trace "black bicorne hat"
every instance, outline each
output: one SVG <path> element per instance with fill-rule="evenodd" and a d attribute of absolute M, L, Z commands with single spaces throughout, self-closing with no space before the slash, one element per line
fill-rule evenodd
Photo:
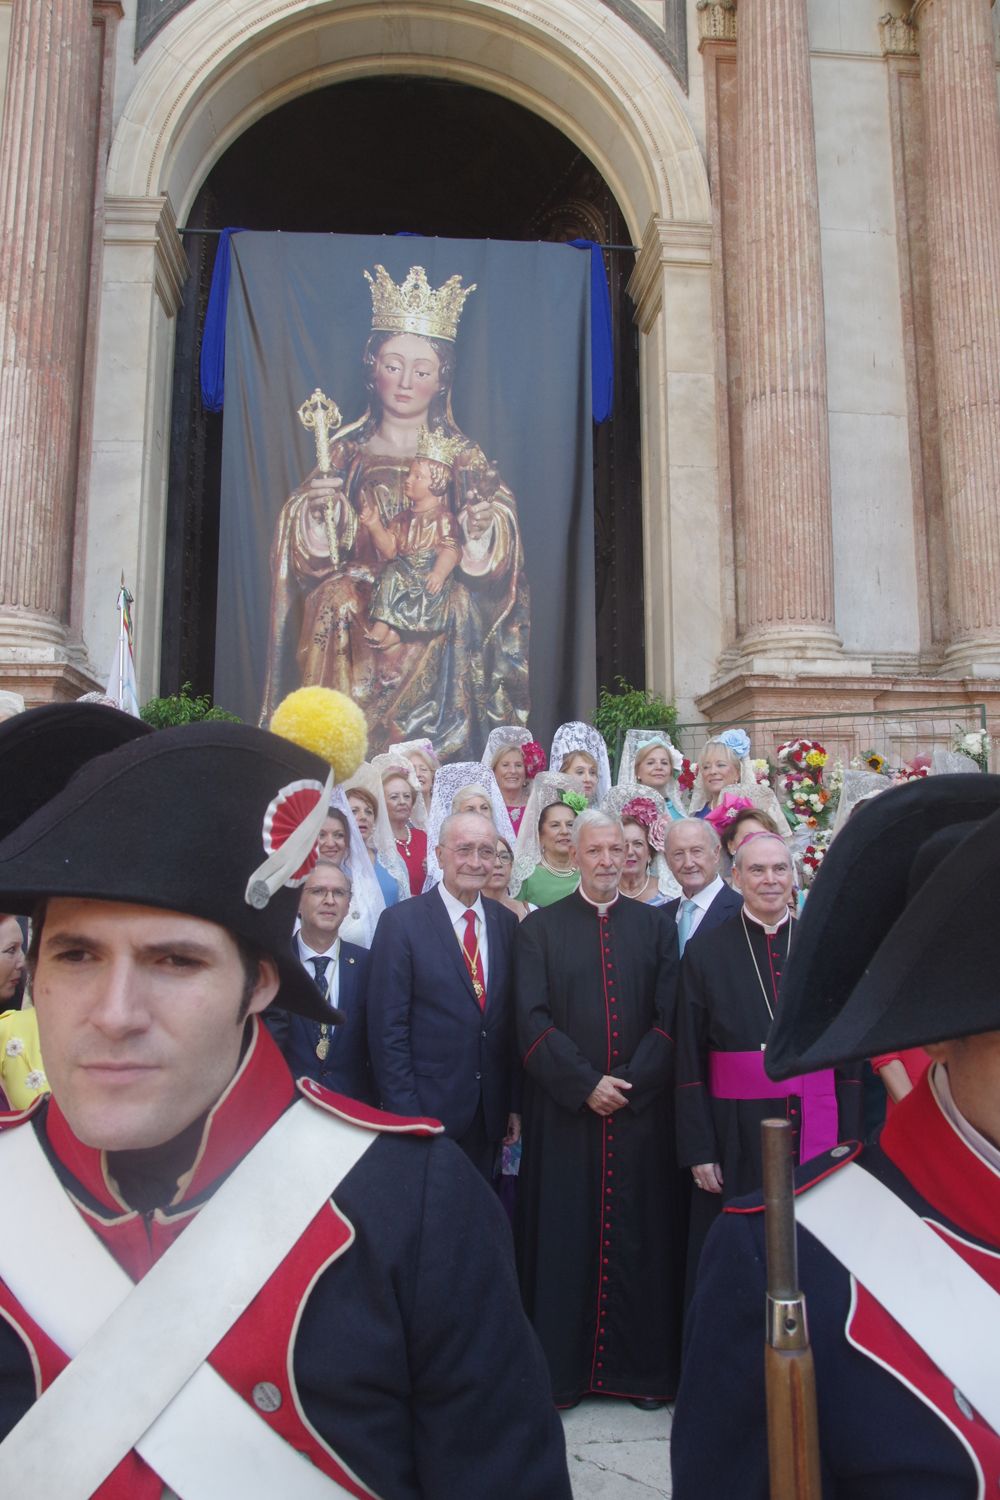
<path fill-rule="evenodd" d="M 3 789 L 3 837 L 0 843 L 0 911 L 28 915 L 42 897 L 70 896 L 158 907 L 204 918 L 255 944 L 275 960 L 282 980 L 278 1004 L 318 1021 L 337 1020 L 292 952 L 292 935 L 300 892 L 329 800 L 330 767 L 320 758 L 275 734 L 231 722 L 205 722 L 155 732 L 115 710 L 95 705 L 66 705 L 29 711 L 0 725 L 0 785 Z"/>
<path fill-rule="evenodd" d="M 889 791 L 856 811 L 829 849 L 810 892 L 782 981 L 777 1011 L 766 1052 L 766 1072 L 778 1080 L 852 1060 L 1000 1028 L 1000 986 L 997 981 L 1000 940 L 998 876 L 1000 872 L 1000 775 L 938 775 Z"/>

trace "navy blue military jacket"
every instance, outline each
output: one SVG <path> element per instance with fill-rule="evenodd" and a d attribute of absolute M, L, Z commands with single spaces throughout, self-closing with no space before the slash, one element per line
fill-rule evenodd
<path fill-rule="evenodd" d="M 807 1230 L 798 1230 L 800 1285 L 805 1294 L 815 1366 L 824 1500 L 973 1500 L 1000 1492 L 1000 1440 L 923 1351 Z M 764 1369 L 765 1252 L 762 1202 L 757 1196 L 730 1203 L 707 1239 L 686 1333 L 681 1383 L 672 1430 L 673 1500 L 768 1500 L 768 1482 Z M 1000 1292 L 1000 1177 L 955 1131 L 942 1112 L 928 1074 L 894 1112 L 877 1147 L 853 1146 L 840 1157 L 827 1154 L 804 1165 L 797 1176 L 797 1193 L 854 1159 L 939 1230 L 956 1251 Z"/>

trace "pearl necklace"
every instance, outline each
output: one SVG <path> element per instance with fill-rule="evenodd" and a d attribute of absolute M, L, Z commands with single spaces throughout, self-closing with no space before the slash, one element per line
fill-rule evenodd
<path fill-rule="evenodd" d="M 405 852 L 409 853 L 412 837 L 412 827 L 408 820 L 404 837 L 395 837 L 396 844 L 402 846 Z"/>
<path fill-rule="evenodd" d="M 548 863 L 544 856 L 540 856 L 540 863 L 545 870 L 554 875 L 566 878 L 579 874 L 575 866 L 567 869 L 562 869 L 554 867 Z"/>
<path fill-rule="evenodd" d="M 653 877 L 648 872 L 642 886 L 636 892 L 629 892 L 620 882 L 618 888 L 621 894 L 630 899 L 641 901 L 645 894 Z"/>

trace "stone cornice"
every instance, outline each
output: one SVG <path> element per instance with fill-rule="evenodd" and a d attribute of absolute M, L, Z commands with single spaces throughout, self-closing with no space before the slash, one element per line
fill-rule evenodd
<path fill-rule="evenodd" d="M 699 50 L 708 42 L 735 42 L 737 38 L 737 17 L 736 0 L 697 0 L 699 42 Z"/>
<path fill-rule="evenodd" d="M 920 15 L 930 2 L 930 0 L 912 0 L 911 8 L 907 19 L 910 24 L 914 25 L 918 24 Z M 995 5 L 997 0 L 990 0 L 990 5 L 992 9 Z"/>
<path fill-rule="evenodd" d="M 918 35 L 914 20 L 914 11 L 909 14 L 902 17 L 887 13 L 879 18 L 880 37 L 883 56 L 918 56 Z"/>
<path fill-rule="evenodd" d="M 173 318 L 180 304 L 183 287 L 190 269 L 171 204 L 167 197 L 139 198 L 108 196 L 105 200 L 104 240 L 106 244 L 127 245 L 152 249 L 154 258 L 153 270 L 154 288 L 168 316 Z"/>
<path fill-rule="evenodd" d="M 679 223 L 654 218 L 649 221 L 627 290 L 635 305 L 637 320 L 642 331 L 647 331 L 659 310 L 662 297 L 662 271 L 665 266 L 688 266 L 706 270 L 710 267 L 712 255 L 712 225 L 707 223 Z"/>

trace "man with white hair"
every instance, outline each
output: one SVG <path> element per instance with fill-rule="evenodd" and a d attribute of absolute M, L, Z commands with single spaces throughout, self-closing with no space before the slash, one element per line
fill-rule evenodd
<path fill-rule="evenodd" d="M 517 933 L 515 992 L 518 1043 L 524 1066 L 524 1141 L 516 1229 L 521 1295 L 548 1359 L 556 1405 L 569 1408 L 589 1393 L 623 1397 L 644 1409 L 661 1405 L 676 1392 L 679 1349 L 679 1298 L 682 1252 L 671 1104 L 673 1077 L 673 1022 L 678 965 L 676 926 L 657 909 L 619 897 L 617 887 L 626 852 L 621 822 L 600 811 L 584 811 L 572 829 L 581 879 L 578 891 L 526 918 Z"/>
<path fill-rule="evenodd" d="M 832 1069 L 778 1086 L 764 1072 L 764 1048 L 778 1003 L 779 985 L 793 941 L 794 923 L 789 904 L 793 886 L 791 855 L 778 835 L 760 833 L 745 840 L 736 851 L 733 883 L 743 898 L 743 908 L 713 930 L 711 942 L 695 941 L 686 951 L 677 1016 L 677 1132 L 679 1161 L 691 1169 L 696 1191 L 692 1202 L 688 1268 L 689 1291 L 692 1287 L 701 1246 L 724 1201 L 760 1188 L 762 1177 L 760 1125 L 765 1118 L 786 1117 L 797 1127 L 801 1161 L 831 1148 L 846 1130 L 848 1107 L 857 1107 L 858 1087 L 845 1081 L 842 1099 Z"/>
<path fill-rule="evenodd" d="M 380 918 L 371 949 L 367 994 L 368 1038 L 376 1091 L 384 1108 L 400 1115 L 412 1110 L 440 1121 L 488 1181 L 492 1178 L 500 1141 L 517 1139 L 520 1127 L 514 1059 L 511 990 L 515 915 L 481 893 L 493 866 L 498 836 L 492 822 L 477 813 L 457 813 L 443 819 L 436 854 L 442 873 L 441 881 L 425 893 L 384 911 Z"/>
<path fill-rule="evenodd" d="M 740 895 L 725 883 L 720 872 L 721 842 L 715 828 L 703 818 L 684 818 L 671 823 L 667 831 L 664 852 L 667 864 L 681 887 L 682 895 L 665 904 L 664 913 L 677 922 L 680 953 L 682 957 L 688 942 L 699 932 L 707 933 L 738 912 L 742 903 Z"/>

